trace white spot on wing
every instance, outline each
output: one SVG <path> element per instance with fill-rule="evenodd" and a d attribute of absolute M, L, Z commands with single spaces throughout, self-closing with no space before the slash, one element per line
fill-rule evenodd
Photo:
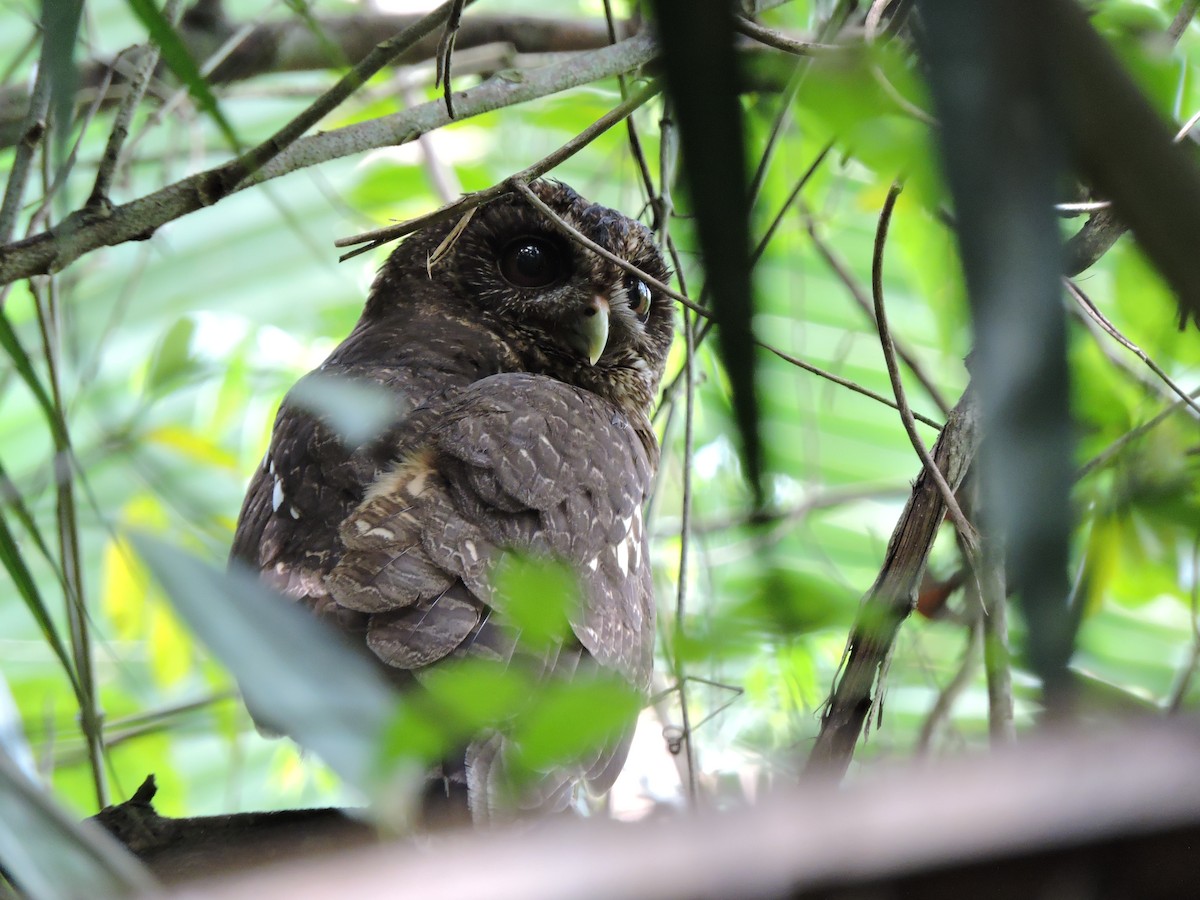
<path fill-rule="evenodd" d="M 278 511 L 284 499 L 284 493 L 281 479 L 276 476 L 274 483 L 272 498 L 272 507 L 273 511 Z"/>
<path fill-rule="evenodd" d="M 628 536 L 615 546 L 616 561 L 620 570 L 623 575 L 628 575 L 629 571 L 629 540 Z"/>
<path fill-rule="evenodd" d="M 594 573 L 596 572 L 599 564 L 599 557 L 592 557 L 586 564 L 590 571 Z"/>
<path fill-rule="evenodd" d="M 290 516 L 294 519 L 300 519 L 300 514 L 298 510 L 294 505 L 289 505 L 289 512 Z"/>

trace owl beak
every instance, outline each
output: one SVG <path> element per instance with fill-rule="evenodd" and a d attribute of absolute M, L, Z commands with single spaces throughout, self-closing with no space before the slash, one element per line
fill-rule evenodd
<path fill-rule="evenodd" d="M 570 338 L 571 346 L 588 360 L 590 365 L 595 365 L 606 348 L 609 332 L 610 307 L 606 298 L 596 293 L 582 311 Z"/>

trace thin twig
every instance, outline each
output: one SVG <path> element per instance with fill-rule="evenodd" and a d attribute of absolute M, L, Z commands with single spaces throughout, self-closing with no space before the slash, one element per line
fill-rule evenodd
<path fill-rule="evenodd" d="M 52 407 L 57 427 L 51 428 L 54 444 L 55 503 L 60 565 L 65 586 L 64 604 L 75 674 L 79 687 L 79 716 L 98 808 L 102 808 L 109 803 L 103 760 L 103 716 L 98 707 L 94 668 L 74 493 L 73 453 L 65 415 L 66 406 L 61 390 L 59 307 L 57 300 L 57 279 L 50 277 L 42 290 L 32 284 Z M 43 156 L 43 178 L 47 189 L 50 182 L 49 159 Z"/>
<path fill-rule="evenodd" d="M 451 0 L 451 9 L 446 21 L 437 49 L 436 60 L 435 86 L 442 85 L 447 114 L 451 119 L 455 117 L 452 98 L 451 77 L 451 64 L 455 41 L 461 22 L 462 16 L 467 0 Z"/>
<path fill-rule="evenodd" d="M 78 132 L 65 159 L 59 166 L 48 188 L 44 190 L 36 208 L 30 218 L 31 227 L 40 227 L 48 219 L 53 199 L 68 181 L 70 175 L 73 170 L 91 123 L 102 107 L 116 68 L 115 64 L 106 69 L 101 83 L 78 125 Z"/>
<path fill-rule="evenodd" d="M 339 257 L 343 261 L 377 248 L 391 241 L 440 222 L 460 217 L 469 209 L 478 207 L 514 190 L 513 184 L 535 180 L 570 158 L 658 93 L 660 89 L 657 84 L 651 84 L 611 110 L 579 134 L 539 161 L 492 187 L 466 195 L 456 201 L 430 213 L 382 228 L 336 240 L 335 246 L 342 247 L 361 245 Z"/>
<path fill-rule="evenodd" d="M 781 96 L 767 139 L 760 153 L 760 158 L 750 185 L 749 191 L 751 204 L 755 202 L 765 182 L 774 154 L 811 63 L 811 58 L 803 57 L 798 60 Z M 838 3 L 818 32 L 818 40 L 823 41 L 836 37 L 850 14 L 851 10 L 849 3 Z"/>
<path fill-rule="evenodd" d="M 655 219 L 652 227 L 662 228 L 661 219 L 666 218 L 660 209 L 661 203 L 656 194 L 654 180 L 644 153 L 633 115 L 625 119 L 628 140 L 631 154 L 637 166 L 647 201 L 654 210 Z M 606 28 L 610 44 L 615 44 L 619 41 L 611 0 L 603 0 Z M 629 91 L 626 76 L 622 74 L 617 77 L 618 86 L 622 100 L 628 99 Z M 660 231 L 660 243 L 665 243 L 666 231 Z"/>
<path fill-rule="evenodd" d="M 1167 33 L 1172 43 L 1177 43 L 1190 23 L 1200 5 L 1200 0 L 1184 0 L 1174 19 L 1168 28 Z"/>
<path fill-rule="evenodd" d="M 697 801 L 697 777 L 690 715 L 685 685 L 685 674 L 682 668 L 682 653 L 687 593 L 689 534 L 692 506 L 692 468 L 691 464 L 694 436 L 694 359 L 695 347 L 692 330 L 694 321 L 685 309 L 683 316 L 683 329 L 685 337 L 686 351 L 684 366 L 686 374 L 684 434 L 683 494 L 681 503 L 680 554 L 675 613 L 675 650 L 674 657 L 677 673 L 687 770 L 687 788 L 690 804 L 694 807 Z"/>
<path fill-rule="evenodd" d="M 109 193 L 118 165 L 122 148 L 128 136 L 128 129 L 134 115 L 143 98 L 161 54 L 161 48 L 156 44 L 148 44 L 143 49 L 143 58 L 138 62 L 133 75 L 127 82 L 126 92 L 114 118 L 114 123 L 98 166 L 95 182 L 86 206 L 92 208 L 106 207 L 109 203 Z M 174 23 L 181 0 L 167 0 L 163 7 L 163 15 L 169 22 Z"/>
<path fill-rule="evenodd" d="M 737 31 L 766 45 L 793 55 L 808 56 L 828 52 L 836 52 L 845 48 L 835 44 L 823 43 L 819 41 L 800 40 L 789 36 L 779 31 L 765 27 L 743 16 L 737 16 L 734 20 L 734 26 Z"/>
<path fill-rule="evenodd" d="M 50 67 L 44 58 L 39 66 L 33 88 L 29 111 L 22 125 L 21 132 L 22 136 L 16 147 L 0 211 L 0 245 L 6 244 L 11 240 L 22 203 L 26 186 L 32 166 L 33 154 L 43 138 L 46 128 L 46 119 L 50 97 L 49 73 Z"/>
<path fill-rule="evenodd" d="M 818 232 L 815 218 L 807 208 L 802 207 L 807 232 L 819 254 L 838 279 L 845 286 L 856 303 L 869 317 L 873 327 L 878 328 L 872 301 L 868 298 L 849 268 Z M 948 415 L 951 407 L 929 375 L 924 370 L 913 353 L 893 340 L 897 354 L 943 414 Z"/>
<path fill-rule="evenodd" d="M 949 514 L 973 555 L 977 552 L 979 542 L 977 533 L 962 511 L 949 485 L 916 431 L 914 417 L 907 404 L 896 359 L 896 355 L 887 320 L 883 294 L 882 277 L 883 255 L 891 216 L 902 186 L 898 181 L 890 189 L 881 212 L 875 240 L 872 264 L 872 287 L 875 315 L 884 356 L 902 422 L 914 448 L 937 487 Z"/>
<path fill-rule="evenodd" d="M 922 723 L 915 749 L 916 756 L 922 756 L 928 753 L 934 735 L 949 718 L 955 703 L 974 678 L 981 659 L 984 640 L 981 617 L 975 617 L 967 627 L 967 640 L 960 665 L 954 675 L 941 690 L 933 706 Z"/>
<path fill-rule="evenodd" d="M 852 381 L 806 362 L 762 341 L 756 339 L 754 343 L 785 361 L 800 368 L 856 393 L 869 398 L 899 412 L 901 411 L 900 403 Z M 942 427 L 942 423 L 924 415 L 910 411 L 908 413 L 916 420 L 939 431 Z"/>
<path fill-rule="evenodd" d="M 767 228 L 752 254 L 752 263 L 757 263 L 765 253 L 767 248 L 775 233 L 782 223 L 787 213 L 798 198 L 801 192 L 811 179 L 834 146 L 834 142 L 830 141 L 821 150 L 797 181 Z"/>
<path fill-rule="evenodd" d="M 1181 401 L 1200 414 L 1200 406 L 1156 363 L 1137 345 L 1127 338 L 1095 305 L 1073 280 L 1064 278 L 1068 291 L 1084 312 L 1115 340 L 1135 355 L 1163 381 Z"/>
<path fill-rule="evenodd" d="M 1081 479 L 1096 470 L 1104 467 L 1131 443 L 1159 425 L 1173 414 L 1192 405 L 1183 400 L 1177 400 L 1148 421 L 1134 428 L 1115 440 L 1111 444 L 1082 466 L 1076 474 L 1076 480 Z M 1189 394 L 1193 398 L 1200 398 L 1200 387 Z"/>

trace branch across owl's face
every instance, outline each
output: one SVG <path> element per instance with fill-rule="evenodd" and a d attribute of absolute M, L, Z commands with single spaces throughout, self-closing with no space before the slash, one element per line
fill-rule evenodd
<path fill-rule="evenodd" d="M 673 302 L 634 275 L 589 250 L 565 234 L 520 195 L 512 193 L 478 209 L 451 247 L 431 269 L 413 257 L 429 253 L 449 231 L 449 226 L 409 240 L 395 252 L 391 267 L 403 253 L 410 274 L 418 262 L 422 276 L 450 288 L 463 311 L 472 310 L 494 329 L 510 334 L 529 349 L 530 371 L 539 371 L 611 397 L 619 406 L 646 409 L 658 387 L 673 335 Z M 563 183 L 546 181 L 532 185 L 537 196 L 581 234 L 655 279 L 665 281 L 670 275 L 649 229 L 617 211 L 588 202 Z"/>

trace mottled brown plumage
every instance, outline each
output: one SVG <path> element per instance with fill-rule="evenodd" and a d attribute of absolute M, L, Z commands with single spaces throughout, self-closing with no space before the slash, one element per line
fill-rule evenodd
<path fill-rule="evenodd" d="M 476 655 L 568 675 L 586 661 L 614 671 L 640 691 L 648 691 L 652 660 L 654 609 L 642 509 L 659 455 L 648 417 L 673 335 L 670 300 L 563 235 L 515 193 L 479 208 L 448 251 L 429 262 L 453 226 L 436 227 L 409 238 L 382 266 L 356 328 L 321 366 L 320 373 L 381 385 L 394 397 L 394 421 L 377 439 L 349 447 L 326 422 L 289 396 L 281 407 L 267 454 L 246 495 L 231 557 L 259 571 L 268 583 L 361 639 L 401 684 L 418 685 L 425 672 L 446 660 Z M 444 784 L 462 783 L 476 821 L 513 812 L 507 806 L 550 810 L 563 808 L 577 782 L 606 791 L 625 760 L 624 741 L 556 770 L 513 797 L 504 794 L 504 735 L 481 735 L 444 767 Z M 583 605 L 569 617 L 573 639 L 530 654 L 496 612 L 492 568 L 506 549 L 562 560 L 581 577 Z M 647 228 L 621 214 L 588 202 L 560 182 L 534 184 L 538 196 L 581 233 L 662 281 L 668 272 Z"/>

